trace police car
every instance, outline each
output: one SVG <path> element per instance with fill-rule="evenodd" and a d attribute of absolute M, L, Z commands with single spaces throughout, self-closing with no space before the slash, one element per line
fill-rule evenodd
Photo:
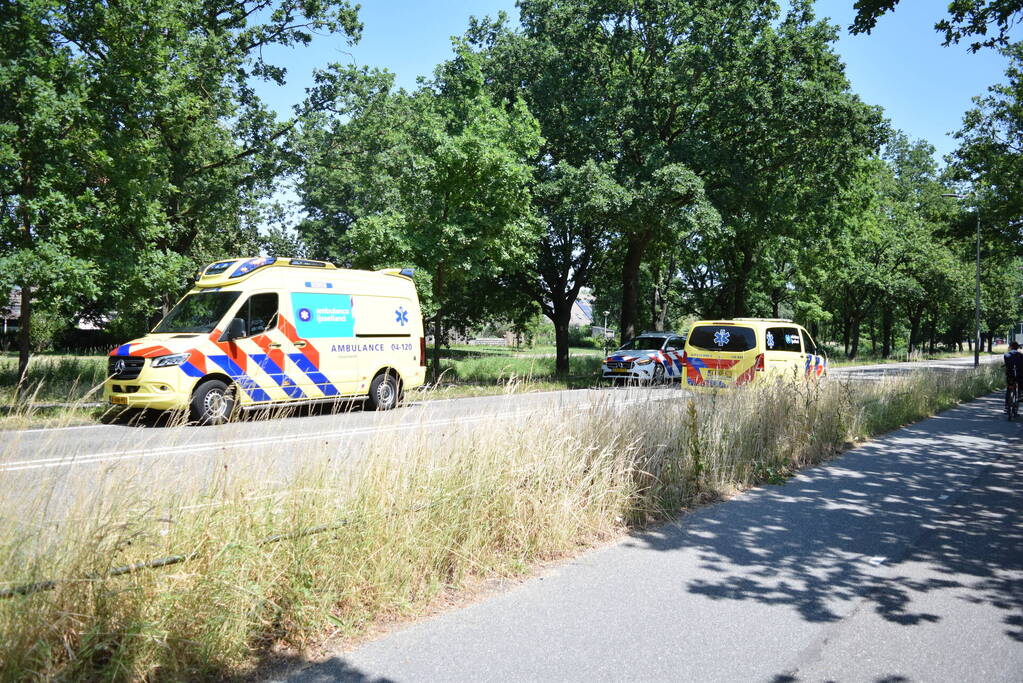
<path fill-rule="evenodd" d="M 636 383 L 658 383 L 670 379 L 681 379 L 685 375 L 683 354 L 686 338 L 673 332 L 647 331 L 634 338 L 606 357 L 602 365 L 602 379 L 613 381 L 628 381 Z"/>

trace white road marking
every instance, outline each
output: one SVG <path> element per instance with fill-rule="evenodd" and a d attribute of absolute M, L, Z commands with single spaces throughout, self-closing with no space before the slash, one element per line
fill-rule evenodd
<path fill-rule="evenodd" d="M 2 432 L 5 434 L 14 434 L 40 432 L 49 432 L 70 430 L 91 429 L 107 427 L 111 425 L 101 424 L 93 424 L 91 425 L 85 425 L 49 428 L 50 427 L 24 429 L 20 430 L 13 430 Z"/>

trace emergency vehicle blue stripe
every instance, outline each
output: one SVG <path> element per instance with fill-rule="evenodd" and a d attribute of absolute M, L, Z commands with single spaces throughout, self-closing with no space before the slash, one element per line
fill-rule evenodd
<path fill-rule="evenodd" d="M 203 376 L 203 372 L 191 362 L 186 362 L 180 366 L 182 370 L 187 375 L 191 377 L 197 378 L 201 378 Z"/>
<path fill-rule="evenodd" d="M 298 353 L 287 354 L 291 360 L 296 364 L 301 371 L 305 373 L 322 392 L 326 396 L 334 396 L 340 393 L 336 387 L 332 384 L 304 354 Z"/>
<path fill-rule="evenodd" d="M 688 357 L 689 362 L 691 366 L 697 369 L 699 375 L 702 377 L 702 372 L 698 371 L 702 369 L 706 369 L 706 364 L 699 358 Z M 689 377 L 687 372 L 687 383 L 691 385 L 696 385 L 699 383 L 691 377 Z"/>
<path fill-rule="evenodd" d="M 211 355 L 207 357 L 225 370 L 230 377 L 235 380 L 242 389 L 247 392 L 254 401 L 268 401 L 273 400 L 254 380 L 244 373 L 240 367 L 226 355 Z"/>
<path fill-rule="evenodd" d="M 266 354 L 250 354 L 249 358 L 253 361 L 277 383 L 289 397 L 297 399 L 300 398 L 305 398 L 305 395 L 292 379 Z"/>

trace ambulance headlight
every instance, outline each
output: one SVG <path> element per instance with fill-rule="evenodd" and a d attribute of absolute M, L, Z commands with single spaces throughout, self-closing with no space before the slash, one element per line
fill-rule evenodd
<path fill-rule="evenodd" d="M 179 354 L 175 354 L 157 357 L 153 359 L 151 365 L 153 368 L 178 366 L 188 361 L 191 353 L 181 353 Z"/>
<path fill-rule="evenodd" d="M 638 365 L 646 365 L 651 363 L 653 359 L 651 358 L 647 358 L 640 360 L 636 361 L 637 366 Z"/>

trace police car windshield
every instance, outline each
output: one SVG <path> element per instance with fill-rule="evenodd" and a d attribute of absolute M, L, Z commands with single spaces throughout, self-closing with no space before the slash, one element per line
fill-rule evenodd
<path fill-rule="evenodd" d="M 157 333 L 210 333 L 215 329 L 234 302 L 238 299 L 240 292 L 205 292 L 207 293 L 190 294 L 178 303 L 153 331 Z"/>
<path fill-rule="evenodd" d="M 646 337 L 642 336 L 630 340 L 618 350 L 660 350 L 665 340 L 665 337 Z"/>

